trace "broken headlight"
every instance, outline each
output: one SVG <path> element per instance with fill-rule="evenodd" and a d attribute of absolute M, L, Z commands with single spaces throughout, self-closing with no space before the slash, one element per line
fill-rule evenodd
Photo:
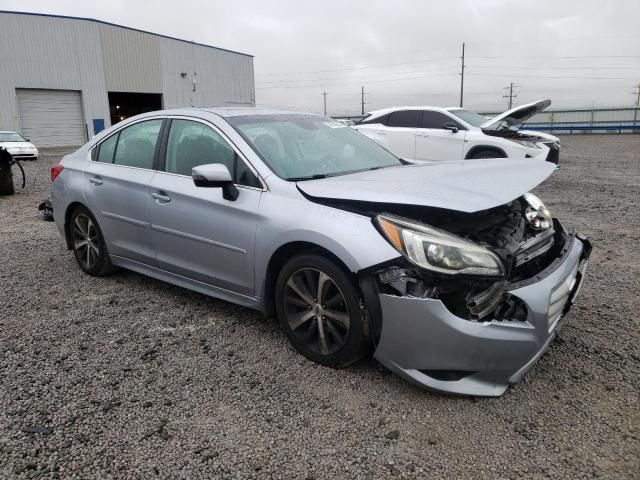
<path fill-rule="evenodd" d="M 535 194 L 527 193 L 523 195 L 523 197 L 526 203 L 525 212 L 525 217 L 529 225 L 535 230 L 547 230 L 553 226 L 553 221 L 551 213 L 541 200 Z"/>
<path fill-rule="evenodd" d="M 505 138 L 508 140 L 526 147 L 528 148 L 539 149 L 541 148 L 538 144 L 530 140 L 523 139 L 517 138 Z"/>
<path fill-rule="evenodd" d="M 425 269 L 451 275 L 464 274 L 473 275 L 504 276 L 504 267 L 498 256 L 489 250 L 477 244 L 460 238 L 438 229 L 403 218 L 387 214 L 377 215 L 375 220 L 380 229 L 392 245 L 412 263 Z"/>

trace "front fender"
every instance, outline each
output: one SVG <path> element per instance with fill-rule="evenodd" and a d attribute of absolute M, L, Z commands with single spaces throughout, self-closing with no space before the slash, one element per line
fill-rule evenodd
<path fill-rule="evenodd" d="M 382 236 L 377 230 L 369 217 L 314 203 L 306 199 L 295 189 L 289 191 L 287 195 L 279 195 L 276 191 L 264 196 L 260 205 L 263 221 L 258 224 L 256 235 L 256 253 L 255 284 L 260 291 L 255 292 L 257 297 L 264 298 L 264 284 L 270 259 L 281 246 L 294 242 L 305 242 L 319 246 L 329 251 L 342 261 L 347 268 L 354 273 L 366 268 L 399 257 L 398 253 Z"/>

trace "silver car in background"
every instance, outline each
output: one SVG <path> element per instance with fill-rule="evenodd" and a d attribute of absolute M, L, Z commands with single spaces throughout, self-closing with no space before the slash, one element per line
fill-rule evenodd
<path fill-rule="evenodd" d="M 528 192 L 551 174 L 556 166 L 544 161 L 527 162 L 505 159 L 424 165 L 409 165 L 354 130 L 324 116 L 254 109 L 185 109 L 146 113 L 115 125 L 52 167 L 52 198 L 57 226 L 83 272 L 104 276 L 118 266 L 276 316 L 294 347 L 308 359 L 333 367 L 345 367 L 372 351 L 378 361 L 414 383 L 437 391 L 480 396 L 499 396 L 540 358 L 561 327 L 584 278 L 590 244 L 583 236 L 563 227 L 538 198 Z"/>

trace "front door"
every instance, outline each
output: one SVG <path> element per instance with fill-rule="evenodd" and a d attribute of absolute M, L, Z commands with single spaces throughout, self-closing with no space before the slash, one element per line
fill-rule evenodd
<path fill-rule="evenodd" d="M 161 169 L 152 180 L 150 189 L 152 234 L 157 254 L 158 267 L 170 272 L 244 295 L 252 295 L 254 291 L 254 249 L 259 204 L 262 192 L 260 181 L 230 144 L 209 124 L 193 120 L 181 119 L 172 119 L 169 128 L 165 158 Z M 221 188 L 196 187 L 190 173 L 194 166 L 221 162 L 229 169 L 240 193 L 235 201 L 223 199 Z"/>
<path fill-rule="evenodd" d="M 440 161 L 463 160 L 464 143 L 467 132 L 464 127 L 446 115 L 442 113 L 434 111 L 424 111 L 422 119 L 421 127 L 416 130 L 415 144 L 416 152 L 416 159 L 428 161 Z M 450 125 L 455 126 L 460 129 L 456 132 L 444 128 L 445 125 Z"/>

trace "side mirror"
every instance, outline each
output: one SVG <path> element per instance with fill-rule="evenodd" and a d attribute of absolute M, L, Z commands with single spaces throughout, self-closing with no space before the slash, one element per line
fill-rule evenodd
<path fill-rule="evenodd" d="M 224 164 L 218 163 L 214 163 L 197 166 L 192 169 L 192 178 L 196 187 L 209 188 L 222 188 L 223 192 L 223 198 L 227 200 L 234 201 L 238 198 L 239 194 L 238 190 L 233 182 L 232 177 L 228 169 Z"/>
<path fill-rule="evenodd" d="M 459 130 L 458 126 L 455 125 L 451 123 L 448 123 L 443 125 L 443 129 L 445 129 L 450 131 L 453 133 L 457 133 Z"/>

